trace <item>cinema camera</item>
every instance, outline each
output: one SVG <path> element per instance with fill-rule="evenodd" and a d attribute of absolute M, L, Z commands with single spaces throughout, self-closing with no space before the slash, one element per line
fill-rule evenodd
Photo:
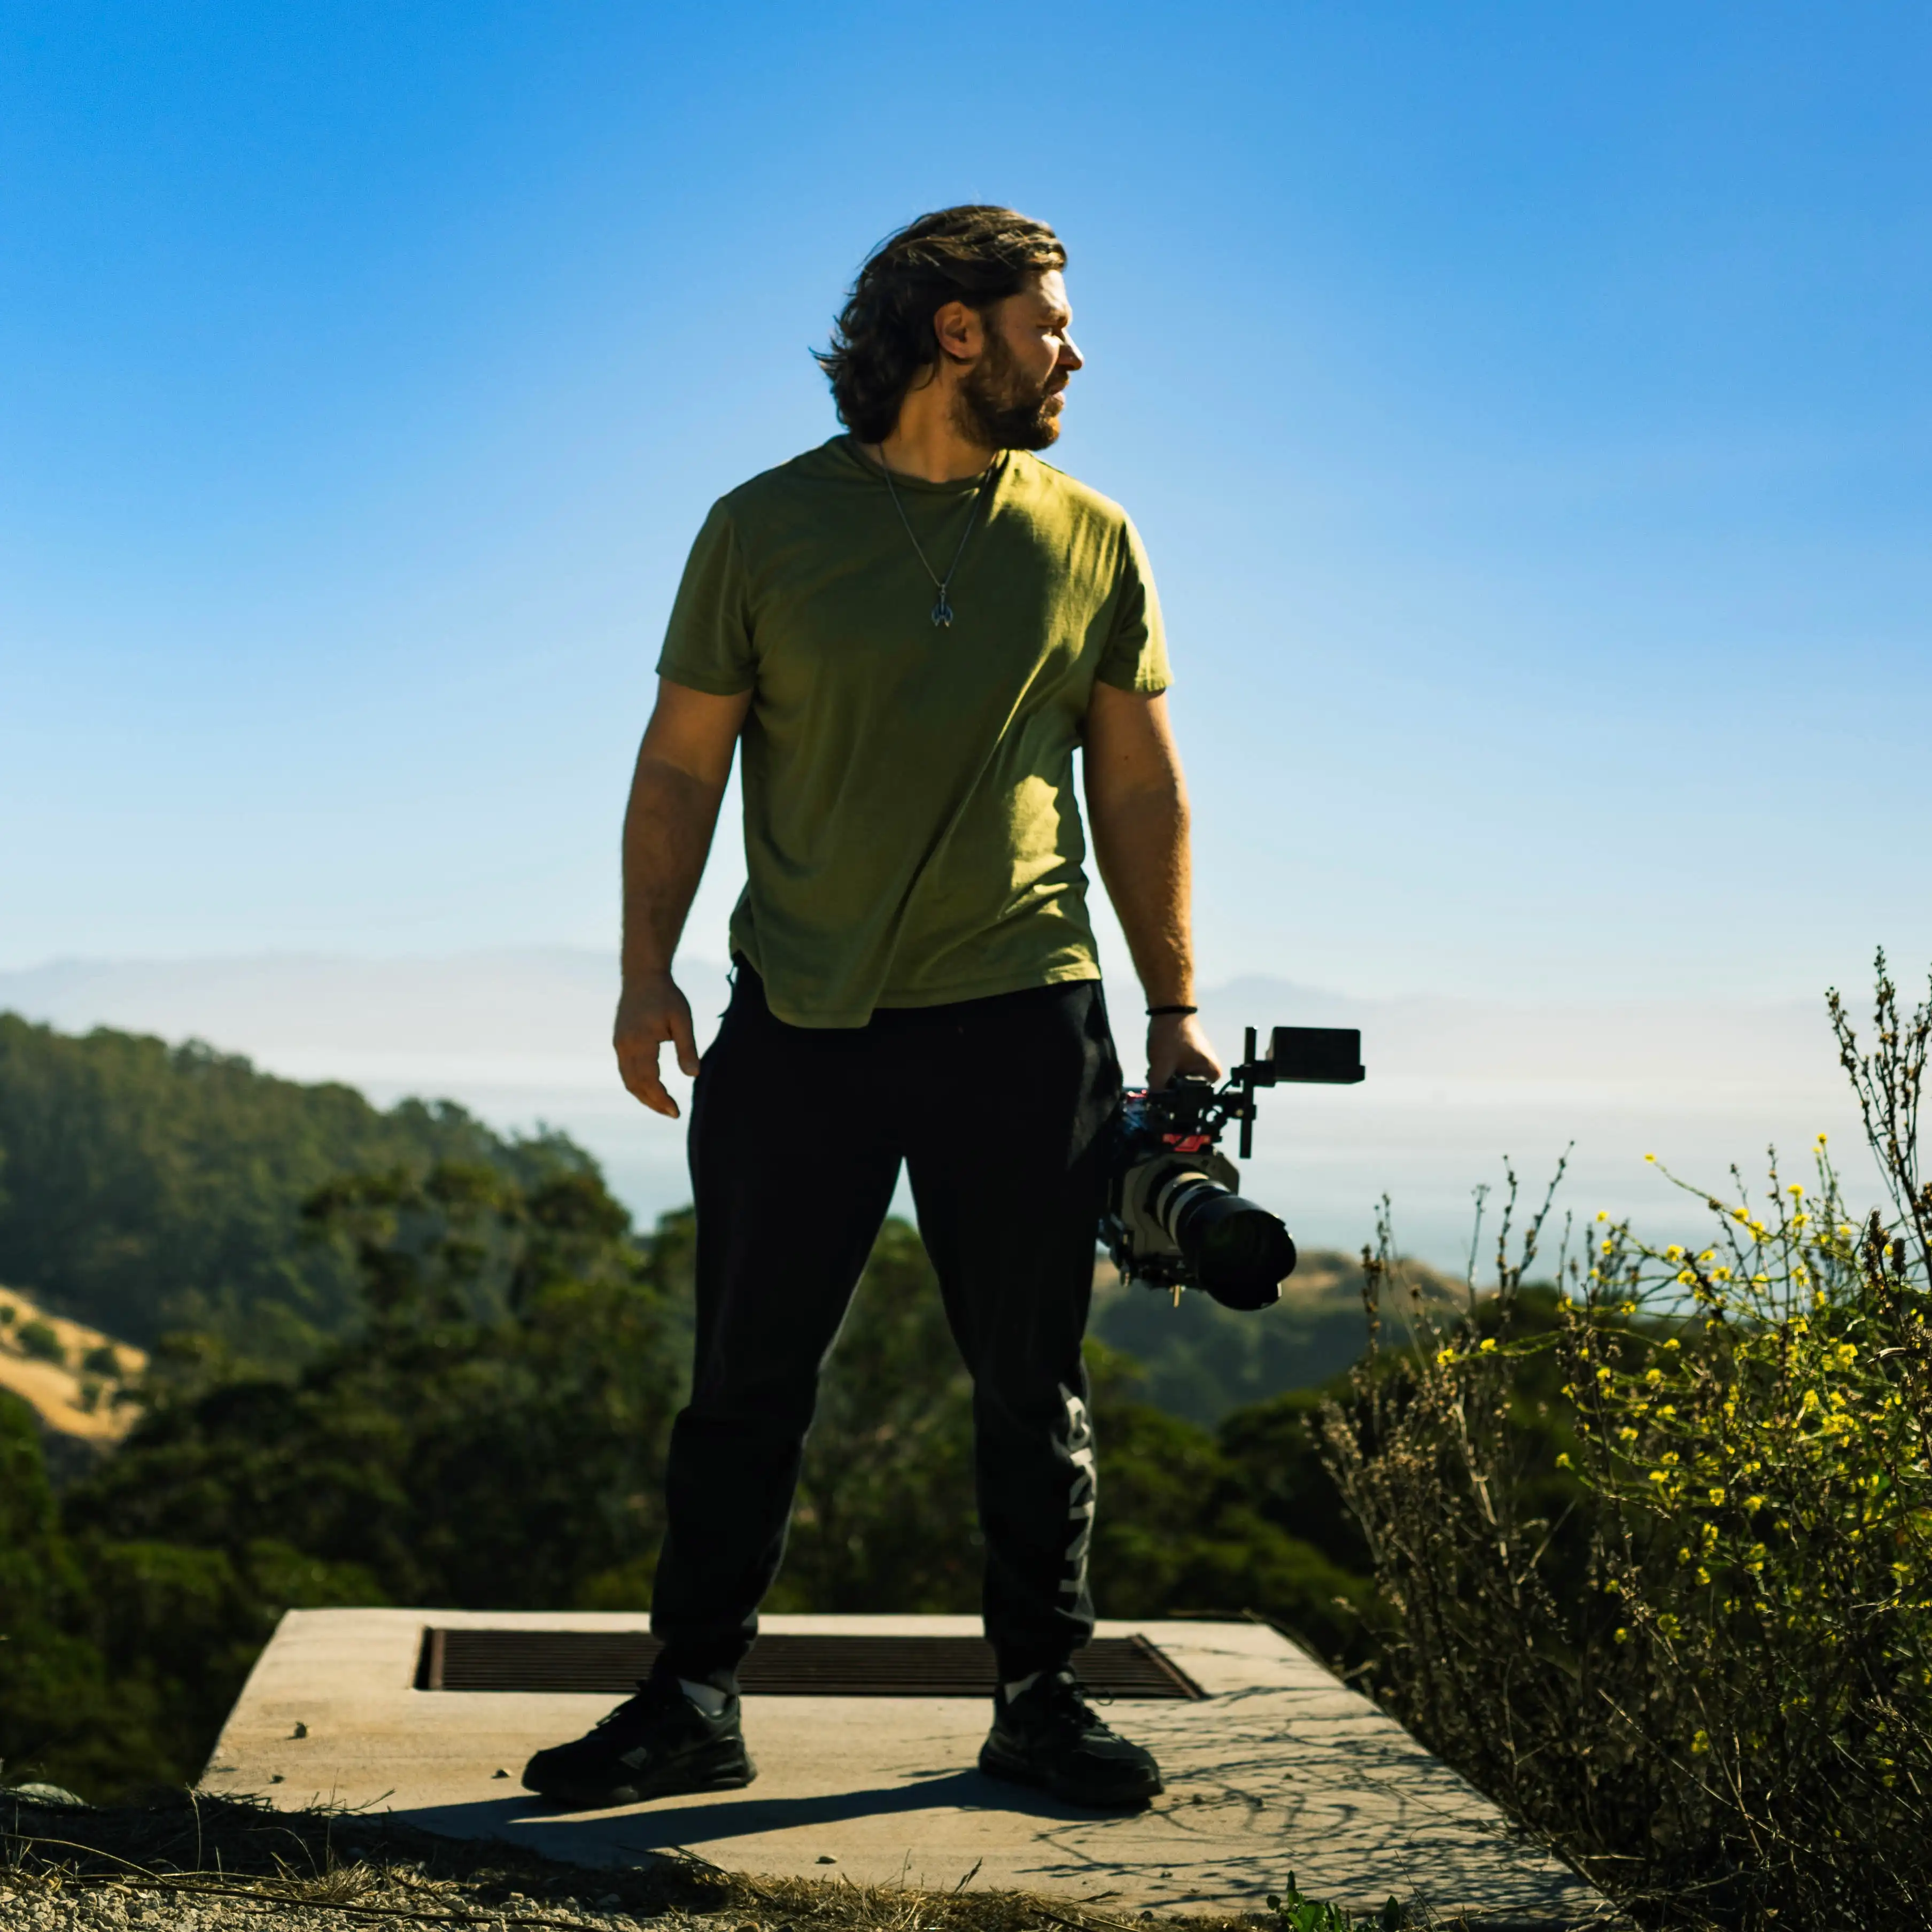
<path fill-rule="evenodd" d="M 1354 1084 L 1364 1079 L 1358 1029 L 1275 1028 L 1266 1058 L 1257 1058 L 1256 1030 L 1246 1030 L 1244 1060 L 1220 1088 L 1202 1076 L 1184 1076 L 1162 1089 L 1129 1090 L 1117 1124 L 1100 1237 L 1124 1282 L 1137 1280 L 1153 1288 L 1199 1288 L 1231 1309 L 1254 1310 L 1274 1304 L 1297 1262 L 1296 1246 L 1281 1219 L 1238 1193 L 1240 1172 L 1215 1145 L 1226 1126 L 1238 1121 L 1240 1156 L 1250 1158 L 1256 1090 L 1281 1083 Z"/>

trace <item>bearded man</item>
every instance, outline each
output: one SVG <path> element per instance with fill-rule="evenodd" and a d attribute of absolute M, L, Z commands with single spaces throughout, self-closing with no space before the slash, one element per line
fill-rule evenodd
<path fill-rule="evenodd" d="M 658 1063 L 666 1043 L 694 1082 L 688 1147 L 695 1202 L 697 1331 L 693 1393 L 674 1429 L 652 1627 L 663 1646 L 651 1680 L 584 1738 L 536 1754 L 524 1783 L 550 1799 L 582 1808 L 748 1782 L 735 1672 L 756 1636 L 758 1605 L 778 1569 L 819 1373 L 904 1166 L 953 1334 L 974 1378 L 976 1499 L 986 1557 L 983 1612 L 999 1679 L 982 1769 L 1091 1806 L 1136 1805 L 1162 1790 L 1154 1757 L 1104 1725 L 1084 1702 L 1071 1660 L 1094 1624 L 1086 1568 L 1096 1481 L 1082 1352 L 1103 1184 L 1102 1140 L 1122 1089 L 1087 908 L 1076 750 L 1095 855 L 1148 999 L 1149 1082 L 1221 1072 L 1192 1007 L 1186 802 L 1162 694 L 1170 681 L 1158 606 L 1142 544 L 1120 508 L 1033 454 L 1053 443 L 1075 372 L 1062 245 L 1048 226 L 1003 208 L 971 205 L 924 216 L 887 240 L 863 266 L 823 362 L 846 433 L 736 489 L 715 505 L 695 542 L 672 614 L 625 820 L 622 982 L 614 1044 L 625 1084 L 649 1108 L 676 1118 Z M 730 922 L 735 986 L 720 1029 L 702 1058 L 670 965 L 740 746 L 748 882 Z"/>

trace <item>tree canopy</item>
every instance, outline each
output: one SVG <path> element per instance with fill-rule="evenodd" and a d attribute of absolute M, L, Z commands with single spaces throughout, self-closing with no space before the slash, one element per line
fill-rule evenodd
<path fill-rule="evenodd" d="M 47 1306 L 146 1348 L 172 1330 L 194 1330 L 247 1360 L 290 1368 L 355 1324 L 362 1304 L 346 1254 L 305 1239 L 299 1204 L 333 1177 L 346 1172 L 467 1161 L 524 1177 L 575 1152 L 560 1139 L 508 1142 L 452 1102 L 407 1100 L 384 1112 L 344 1084 L 307 1085 L 264 1074 L 242 1057 L 104 1028 L 76 1037 L 0 1012 L 0 1278 Z"/>

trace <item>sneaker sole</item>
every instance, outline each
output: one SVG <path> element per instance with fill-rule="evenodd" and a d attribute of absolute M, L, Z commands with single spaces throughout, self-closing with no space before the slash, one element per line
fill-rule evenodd
<path fill-rule="evenodd" d="M 743 1788 L 755 1780 L 757 1768 L 747 1756 L 737 1765 L 680 1774 L 673 1771 L 657 1779 L 600 1787 L 533 1785 L 525 1778 L 524 1788 L 553 1804 L 573 1810 L 604 1809 L 644 1802 L 662 1797 Z"/>
<path fill-rule="evenodd" d="M 1165 1791 L 1159 1775 L 1130 1790 L 1124 1788 L 1103 1795 L 1040 1772 L 1022 1760 L 1004 1757 L 990 1742 L 982 1748 L 978 1762 L 980 1771 L 988 1776 L 1046 1792 L 1072 1803 L 1094 1809 L 1127 1809 L 1141 1806 Z"/>

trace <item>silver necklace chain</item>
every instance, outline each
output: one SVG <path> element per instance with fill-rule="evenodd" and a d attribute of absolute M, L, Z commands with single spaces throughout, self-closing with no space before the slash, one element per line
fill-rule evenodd
<path fill-rule="evenodd" d="M 990 464 L 975 488 L 967 522 L 950 568 L 943 579 L 933 570 L 898 495 L 891 469 L 886 463 L 882 448 L 879 460 L 891 499 L 922 568 L 934 586 L 937 597 L 930 616 L 935 628 L 949 628 L 955 615 L 948 596 L 950 586 L 958 568 L 967 543 L 976 523 L 979 508 L 994 466 Z"/>

